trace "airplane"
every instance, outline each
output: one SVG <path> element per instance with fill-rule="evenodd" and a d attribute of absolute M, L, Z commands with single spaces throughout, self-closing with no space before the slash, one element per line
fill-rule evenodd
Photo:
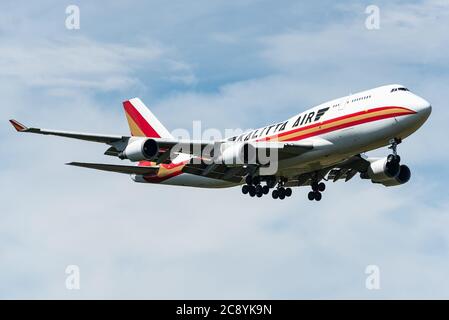
<path fill-rule="evenodd" d="M 142 183 L 209 188 L 223 188 L 241 186 L 242 193 L 259 198 L 270 193 L 274 199 L 284 199 L 292 195 L 292 188 L 307 186 L 311 188 L 307 195 L 310 201 L 320 201 L 326 188 L 324 181 L 348 181 L 358 174 L 361 178 L 387 187 L 401 185 L 408 182 L 411 176 L 410 168 L 402 163 L 396 149 L 400 143 L 423 125 L 430 115 L 432 107 L 430 103 L 398 83 L 379 87 L 346 96 L 323 103 L 283 121 L 217 141 L 183 140 L 174 138 L 170 133 L 138 97 L 122 102 L 130 130 L 130 136 L 93 134 L 30 128 L 15 120 L 9 120 L 18 132 L 58 136 L 77 139 L 109 145 L 104 155 L 130 160 L 135 165 L 124 165 L 78 162 L 71 162 L 66 165 L 127 174 L 136 182 Z M 382 158 L 367 157 L 365 153 L 388 145 L 392 153 Z M 258 153 L 263 151 L 277 156 L 264 161 Z"/>

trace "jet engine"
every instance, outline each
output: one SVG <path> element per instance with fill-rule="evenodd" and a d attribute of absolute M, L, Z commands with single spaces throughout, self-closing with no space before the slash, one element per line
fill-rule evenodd
<path fill-rule="evenodd" d="M 388 157 L 383 158 L 373 161 L 368 168 L 367 172 L 364 173 L 360 176 L 365 179 L 370 179 L 374 183 L 379 183 L 385 186 L 394 186 L 403 184 L 409 181 L 411 176 L 411 172 L 407 165 L 400 165 L 399 157 L 393 155 L 389 155 Z"/>
<path fill-rule="evenodd" d="M 142 161 L 146 160 L 149 161 L 153 160 L 158 156 L 159 152 L 159 148 L 158 144 L 155 140 L 151 139 L 139 139 L 131 142 L 119 156 L 122 159 L 128 159 L 132 161 Z"/>
<path fill-rule="evenodd" d="M 255 164 L 257 157 L 257 150 L 252 144 L 246 143 L 230 143 L 228 144 L 223 144 L 221 148 L 221 153 L 218 159 L 219 161 L 228 165 L 239 164 Z"/>

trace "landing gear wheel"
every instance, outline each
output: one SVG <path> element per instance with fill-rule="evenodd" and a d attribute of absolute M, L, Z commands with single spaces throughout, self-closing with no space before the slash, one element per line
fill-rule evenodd
<path fill-rule="evenodd" d="M 242 193 L 244 194 L 248 194 L 249 190 L 249 186 L 248 185 L 244 185 L 243 187 L 242 185 Z"/>
<path fill-rule="evenodd" d="M 322 195 L 321 193 L 316 191 L 315 193 L 314 191 L 314 197 L 316 201 L 320 201 L 322 199 Z"/>
<path fill-rule="evenodd" d="M 259 198 L 263 196 L 263 193 L 261 192 L 256 192 L 256 196 Z"/>
<path fill-rule="evenodd" d="M 311 187 L 313 191 L 318 191 L 319 186 L 317 182 L 312 182 Z"/>
<path fill-rule="evenodd" d="M 315 199 L 315 193 L 314 191 L 310 191 L 308 194 L 308 198 L 311 202 L 312 201 Z"/>
<path fill-rule="evenodd" d="M 290 197 L 292 194 L 292 189 L 291 188 L 287 188 L 286 187 L 285 192 L 286 197 Z"/>
<path fill-rule="evenodd" d="M 396 155 L 392 154 L 391 154 L 387 156 L 386 168 L 387 168 L 391 175 L 394 175 L 399 172 L 400 166 L 400 157 Z"/>
<path fill-rule="evenodd" d="M 399 165 L 401 158 L 400 160 L 400 156 L 399 155 L 389 154 L 387 158 L 387 161 L 390 162 L 398 163 Z"/>
<path fill-rule="evenodd" d="M 262 191 L 264 195 L 267 195 L 269 192 L 270 188 L 266 185 L 262 187 Z"/>
<path fill-rule="evenodd" d="M 253 178 L 252 176 L 252 181 L 254 185 L 259 185 L 260 183 L 260 177 L 258 176 L 254 176 Z"/>
<path fill-rule="evenodd" d="M 279 194 L 278 190 L 273 190 L 272 195 L 273 199 L 278 199 L 279 195 Z"/>
<path fill-rule="evenodd" d="M 279 194 L 279 198 L 283 199 L 283 197 L 284 199 L 286 195 L 286 191 L 285 188 L 282 187 L 278 189 Z"/>
<path fill-rule="evenodd" d="M 248 186 L 248 192 L 251 197 L 254 197 L 256 194 L 256 188 L 253 186 Z"/>
<path fill-rule="evenodd" d="M 245 179 L 247 185 L 252 185 L 253 183 L 253 179 L 251 175 L 247 175 Z"/>
<path fill-rule="evenodd" d="M 257 185 L 255 186 L 256 194 L 263 194 L 262 186 L 261 185 Z"/>
<path fill-rule="evenodd" d="M 326 187 L 325 183 L 322 182 L 318 184 L 318 191 L 322 192 L 325 191 Z"/>

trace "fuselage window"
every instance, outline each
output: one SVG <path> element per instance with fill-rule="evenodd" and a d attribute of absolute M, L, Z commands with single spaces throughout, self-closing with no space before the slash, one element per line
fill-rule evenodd
<path fill-rule="evenodd" d="M 409 89 L 402 87 L 398 88 L 395 88 L 391 89 L 391 92 L 402 91 L 409 91 Z"/>

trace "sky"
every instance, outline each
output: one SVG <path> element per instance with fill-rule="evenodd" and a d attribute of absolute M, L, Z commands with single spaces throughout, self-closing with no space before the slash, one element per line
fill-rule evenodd
<path fill-rule="evenodd" d="M 107 2 L 42 0 L 37 3 L 4 0 L 0 5 L 0 115 L 4 125 L 0 126 L 1 165 L 0 170 L 0 298 L 7 299 L 314 299 L 449 298 L 449 201 L 446 190 L 449 156 L 447 145 L 447 85 L 449 81 L 449 0 L 397 1 L 316 1 L 305 3 L 297 1 L 111 1 Z M 13 118 L 35 127 L 128 135 L 128 128 L 120 102 L 138 95 L 169 130 L 182 129 L 192 131 L 193 121 L 200 121 L 203 129 L 255 128 L 282 120 L 328 100 L 381 85 L 399 83 L 431 102 L 434 109 L 427 123 L 398 147 L 402 160 L 413 170 L 410 183 L 389 189 L 360 179 L 329 184 L 321 202 L 307 201 L 307 188 L 295 189 L 291 198 L 277 202 L 268 197 L 253 199 L 242 195 L 239 188 L 215 190 L 136 184 L 127 176 L 68 167 L 63 164 L 72 161 L 121 163 L 103 155 L 106 146 L 48 136 L 18 135 L 6 120 Z M 66 29 L 66 7 L 75 4 L 80 9 L 80 29 Z M 372 264 L 379 268 L 380 289 L 368 291 L 366 268 Z M 68 265 L 77 265 L 80 273 L 80 290 L 67 290 Z M 380 29 L 367 29 L 368 5 L 379 7 Z M 389 151 L 384 147 L 367 154 L 386 156 Z"/>

